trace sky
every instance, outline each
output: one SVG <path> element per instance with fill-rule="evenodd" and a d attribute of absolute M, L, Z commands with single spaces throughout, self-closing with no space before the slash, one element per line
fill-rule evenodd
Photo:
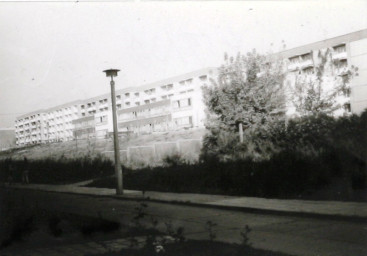
<path fill-rule="evenodd" d="M 142 85 L 203 68 L 220 66 L 223 62 L 224 53 L 235 56 L 238 52 L 245 53 L 255 48 L 259 52 L 280 51 L 283 39 L 288 49 L 367 28 L 367 1 L 331 1 L 300 1 L 172 1 L 145 1 L 85 2 L 81 0 L 73 2 L 6 2 L 0 0 L 0 128 L 13 127 L 15 118 L 26 113 L 63 104 L 72 101 L 96 96 L 110 92 L 109 81 L 102 71 L 111 68 L 121 69 L 116 81 L 116 89 Z"/>

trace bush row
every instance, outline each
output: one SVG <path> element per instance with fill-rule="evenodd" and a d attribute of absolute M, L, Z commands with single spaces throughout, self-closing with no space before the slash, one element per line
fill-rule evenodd
<path fill-rule="evenodd" d="M 100 156 L 95 158 L 85 157 L 77 159 L 73 159 L 61 158 L 56 160 L 51 158 L 40 160 L 28 160 L 29 178 L 31 183 L 62 184 L 76 182 L 114 174 L 113 173 L 113 166 L 110 160 Z M 1 161 L 0 162 L 0 178 L 3 182 L 7 181 L 11 171 L 12 172 L 13 182 L 20 182 L 23 170 L 24 170 L 24 160 L 18 160 L 6 159 Z"/>

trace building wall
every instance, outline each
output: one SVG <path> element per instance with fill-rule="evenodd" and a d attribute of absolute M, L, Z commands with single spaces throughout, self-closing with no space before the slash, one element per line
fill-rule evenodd
<path fill-rule="evenodd" d="M 147 132 L 196 127 L 203 127 L 205 119 L 205 107 L 201 87 L 205 84 L 210 84 L 210 79 L 217 76 L 217 68 L 206 68 L 138 87 L 134 87 L 116 91 L 116 98 L 117 110 L 127 110 L 131 115 L 122 115 L 118 121 L 119 131 L 142 132 Z M 112 125 L 111 102 L 110 94 L 105 94 L 89 99 L 76 101 L 49 109 L 37 111 L 18 117 L 15 123 L 16 141 L 17 146 L 57 141 L 65 141 L 74 139 L 75 131 L 78 135 L 80 131 L 75 126 L 75 120 L 86 117 L 93 117 L 94 125 L 89 131 L 93 131 L 95 137 L 102 137 L 112 132 Z M 353 66 L 358 67 L 359 76 L 354 77 L 351 82 L 351 94 L 349 99 L 339 98 L 341 105 L 350 102 L 351 111 L 358 114 L 367 108 L 367 29 L 306 45 L 274 54 L 274 57 L 287 61 L 287 77 L 286 84 L 293 85 L 297 74 L 312 74 L 319 60 L 318 51 L 328 49 L 333 52 L 331 61 L 337 59 L 342 60 L 345 66 L 339 67 L 334 66 L 332 70 L 335 74 L 341 74 Z M 139 120 L 134 112 L 134 108 L 145 105 L 151 106 L 151 114 Z M 169 102 L 166 108 L 156 108 L 156 103 L 167 101 Z M 288 114 L 291 115 L 295 112 L 290 100 L 288 100 Z M 336 48 L 341 45 L 345 45 L 341 51 Z"/>
<path fill-rule="evenodd" d="M 331 58 L 330 62 L 335 63 L 338 59 L 340 64 L 332 64 L 332 70 L 328 73 L 330 80 L 329 84 L 333 84 L 331 80 L 340 77 L 344 73 L 354 67 L 358 68 L 358 76 L 354 76 L 350 83 L 351 92 L 349 97 L 338 97 L 338 101 L 340 104 L 345 106 L 345 110 L 341 109 L 335 114 L 340 115 L 348 112 L 348 106 L 352 113 L 360 114 L 364 110 L 367 108 L 367 29 L 348 34 L 302 46 L 292 49 L 280 52 L 275 54 L 276 57 L 287 61 L 288 68 L 287 73 L 287 79 L 286 84 L 291 85 L 295 83 L 296 74 L 301 74 L 305 72 L 308 67 L 315 67 L 318 63 L 320 59 L 318 55 L 319 51 L 324 51 L 328 49 L 331 53 Z M 295 113 L 294 108 L 288 99 L 288 114 L 291 115 Z M 302 56 L 307 53 L 311 53 L 312 59 L 302 60 Z M 345 44 L 345 51 L 340 51 L 336 48 Z M 298 63 L 294 63 L 293 60 L 299 58 Z"/>
<path fill-rule="evenodd" d="M 149 106 L 161 102 L 167 101 L 169 105 L 164 109 L 159 109 L 151 108 L 155 115 L 146 116 L 146 118 L 153 118 L 153 123 L 148 123 L 141 127 L 132 125 L 129 131 L 136 132 L 144 131 L 147 132 L 160 131 L 192 127 L 203 127 L 204 117 L 204 113 L 201 92 L 201 87 L 204 83 L 208 83 L 210 77 L 215 77 L 216 72 L 216 68 L 207 68 L 138 87 L 128 88 L 116 91 L 116 102 L 117 110 L 124 110 L 145 105 Z M 113 131 L 111 107 L 111 98 L 110 94 L 104 94 L 96 97 L 64 104 L 63 105 L 26 114 L 17 118 L 15 123 L 16 135 L 16 143 L 18 146 L 42 143 L 74 140 L 76 135 L 79 139 L 86 136 L 104 137 Z M 118 120 L 121 131 L 127 130 L 124 124 L 138 121 L 132 115 L 130 119 Z M 83 118 L 92 117 L 93 122 L 83 128 Z M 171 107 L 178 102 L 180 107 Z M 150 128 L 154 125 L 154 129 Z"/>
<path fill-rule="evenodd" d="M 358 72 L 359 76 L 353 78 L 351 85 L 352 89 L 351 98 L 351 102 L 352 112 L 359 114 L 360 113 L 367 108 L 367 39 L 362 39 L 362 40 L 351 42 L 349 45 L 349 54 L 348 58 L 350 61 L 350 65 L 353 65 L 358 68 Z"/>

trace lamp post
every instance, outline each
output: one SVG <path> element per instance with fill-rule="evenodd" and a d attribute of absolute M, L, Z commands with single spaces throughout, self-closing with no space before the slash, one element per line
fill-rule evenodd
<path fill-rule="evenodd" d="M 117 73 L 121 70 L 113 69 L 108 69 L 110 70 L 106 70 L 102 71 L 105 72 L 107 77 L 111 77 L 110 86 L 111 84 L 111 93 L 112 107 L 113 121 L 114 143 L 115 165 L 115 173 L 117 181 L 116 194 L 118 195 L 122 195 L 123 193 L 123 178 L 121 166 L 120 161 L 118 135 L 117 123 L 116 108 L 115 86 L 115 83 L 112 78 L 117 76 Z"/>

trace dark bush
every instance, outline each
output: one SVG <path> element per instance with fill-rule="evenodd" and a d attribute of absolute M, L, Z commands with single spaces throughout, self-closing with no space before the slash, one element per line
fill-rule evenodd
<path fill-rule="evenodd" d="M 40 160 L 29 160 L 29 178 L 31 183 L 63 184 L 81 181 L 105 176 L 113 174 L 113 166 L 110 160 L 100 157 L 95 158 L 83 157 L 85 158 L 73 159 L 61 158 L 57 160 L 48 158 Z M 23 169 L 23 160 L 12 160 L 12 166 L 14 166 L 13 179 L 16 182 L 21 182 L 21 177 Z M 9 172 L 9 160 L 0 161 L 0 177 L 3 182 L 7 180 L 7 176 Z"/>

